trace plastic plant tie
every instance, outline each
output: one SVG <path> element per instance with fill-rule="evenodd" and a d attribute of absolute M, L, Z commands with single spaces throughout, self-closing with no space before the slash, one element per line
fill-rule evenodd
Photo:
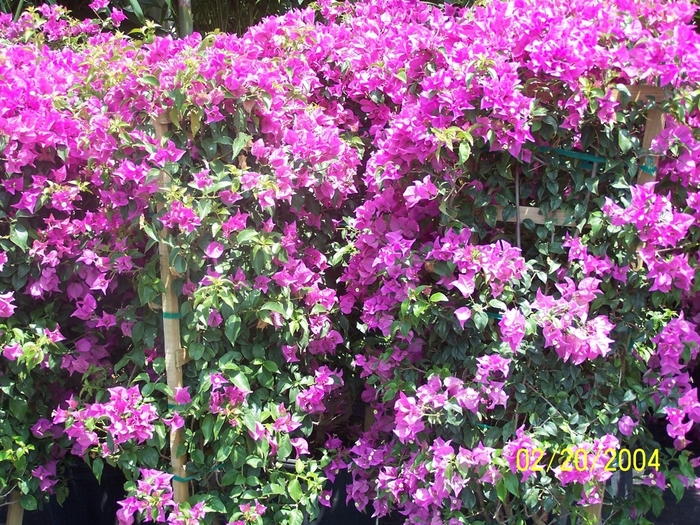
<path fill-rule="evenodd" d="M 536 147 L 536 151 L 547 152 L 554 152 L 560 155 L 569 157 L 585 161 L 592 163 L 602 163 L 606 162 L 606 159 L 588 154 L 580 152 L 547 146 Z"/>
<path fill-rule="evenodd" d="M 179 319 L 183 316 L 178 312 L 163 312 L 163 318 L 166 319 Z"/>
<path fill-rule="evenodd" d="M 176 481 L 185 483 L 186 482 L 192 481 L 198 479 L 197 476 L 188 476 L 184 478 L 180 477 L 176 475 L 173 475 L 172 479 Z M 215 466 L 210 469 L 210 470 L 205 473 L 208 474 L 217 470 L 219 470 L 225 466 L 223 463 Z"/>

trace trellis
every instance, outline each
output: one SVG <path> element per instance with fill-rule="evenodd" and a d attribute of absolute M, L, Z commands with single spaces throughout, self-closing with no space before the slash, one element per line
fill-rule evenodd
<path fill-rule="evenodd" d="M 520 229 L 522 221 L 529 219 L 535 224 L 543 225 L 550 220 L 557 226 L 572 226 L 574 223 L 563 210 L 556 210 L 546 215 L 537 207 L 519 205 L 520 197 L 520 173 L 516 170 L 514 175 L 515 183 L 515 215 L 504 220 L 503 216 L 504 206 L 496 206 L 497 220 L 503 222 L 514 222 L 516 226 L 516 245 L 521 248 L 520 237 Z M 650 149 L 652 141 L 665 127 L 665 116 L 656 103 L 647 112 L 642 143 L 642 147 L 646 150 Z M 581 167 L 592 169 L 594 177 L 599 166 L 605 163 L 605 159 L 584 153 L 556 148 L 537 148 L 537 152 L 554 152 L 559 155 L 583 161 Z M 660 102 L 666 98 L 666 93 L 662 88 L 643 85 L 639 86 L 627 86 L 632 102 L 647 101 Z M 655 175 L 658 164 L 658 156 L 647 154 L 642 160 L 637 178 L 637 183 L 642 184 L 655 180 Z M 613 90 L 612 96 L 614 100 L 619 100 L 621 96 L 620 90 Z"/>

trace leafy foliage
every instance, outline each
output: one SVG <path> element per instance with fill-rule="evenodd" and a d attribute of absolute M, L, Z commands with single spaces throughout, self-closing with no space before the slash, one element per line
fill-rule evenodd
<path fill-rule="evenodd" d="M 180 40 L 156 36 L 153 23 L 135 40 L 101 31 L 123 21 L 104 3 L 93 3 L 105 22 L 72 20 L 56 5 L 0 18 L 0 152 L 0 315 L 2 322 L 0 491 L 20 490 L 26 509 L 40 503 L 42 490 L 65 492 L 64 468 L 70 454 L 84 456 L 98 476 L 107 462 L 127 472 L 129 497 L 122 502 L 121 524 L 138 517 L 173 523 L 212 522 L 218 514 L 235 523 L 300 524 L 329 501 L 325 486 L 343 466 L 352 470 L 351 497 L 381 517 L 398 508 L 410 523 L 549 523 L 564 511 L 583 517 L 601 500 L 621 523 L 644 523 L 647 511 L 659 511 L 666 486 L 679 495 L 696 481 L 687 444 L 700 404 L 688 374 L 699 352 L 696 298 L 698 176 L 700 68 L 691 58 L 700 42 L 689 23 L 694 11 L 690 3 L 556 3 L 499 2 L 467 9 L 439 8 L 407 0 L 331 3 L 266 19 L 242 35 L 193 35 Z M 175 283 L 181 323 L 185 387 L 174 391 L 165 384 L 161 300 L 167 278 Z M 627 502 L 604 494 L 612 453 L 640 448 L 655 458 Z M 189 502 L 174 502 L 167 470 L 171 453 L 188 455 Z M 666 128 L 648 150 L 641 139 L 648 115 L 657 108 L 666 115 Z M 670 446 L 654 442 L 648 426 L 666 417 Z M 662 86 L 664 99 L 636 98 L 631 91 L 641 84 Z M 656 182 L 640 184 L 639 177 L 651 155 L 659 157 Z M 538 206 L 544 220 L 509 222 L 525 206 Z M 169 450 L 168 431 L 182 427 L 187 440 L 181 450 Z M 549 454 L 546 470 L 521 461 L 538 448 Z M 566 449 L 591 467 L 566 470 Z M 167 275 L 159 269 L 162 248 L 170 255 Z M 367 406 L 373 417 L 363 425 L 356 417 Z M 162 140 L 155 126 L 169 125 Z"/>

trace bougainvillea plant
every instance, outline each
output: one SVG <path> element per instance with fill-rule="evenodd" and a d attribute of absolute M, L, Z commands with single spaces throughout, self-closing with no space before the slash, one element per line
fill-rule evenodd
<path fill-rule="evenodd" d="M 50 491 L 66 497 L 65 469 L 75 455 L 85 459 L 99 478 L 106 462 L 125 471 L 129 496 L 120 503 L 119 522 L 301 524 L 330 502 L 329 484 L 344 467 L 353 473 L 348 493 L 358 507 L 381 519 L 394 511 L 409 523 L 550 523 L 565 513 L 586 518 L 597 503 L 615 524 L 649 523 L 644 516 L 663 507 L 662 492 L 694 486 L 697 460 L 688 449 L 700 418 L 700 401 L 690 376 L 700 350 L 698 284 L 700 109 L 700 38 L 692 29 L 693 6 L 684 1 L 494 1 L 469 9 L 439 8 L 412 0 L 324 1 L 310 9 L 267 19 L 241 37 L 219 34 L 172 40 L 145 28 L 134 38 L 101 30 L 121 20 L 105 10 L 105 23 L 74 21 L 58 6 L 30 10 L 17 21 L 0 14 L 0 497 L 18 489 L 24 508 L 35 508 Z M 185 386 L 173 392 L 166 386 L 158 242 L 167 244 L 180 307 Z M 626 451 L 645 451 L 629 498 L 604 490 Z M 188 454 L 189 502 L 174 501 L 168 462 L 172 452 Z M 647 150 L 640 139 L 651 110 L 665 114 L 665 128 Z M 527 219 L 516 229 L 517 206 L 537 206 L 548 217 L 541 225 Z M 640 100 L 629 91 L 642 84 L 663 89 L 664 97 Z M 183 450 L 170 452 L 166 433 L 184 427 Z M 655 442 L 650 427 L 664 424 L 669 442 Z M 156 139 L 154 120 L 171 122 L 163 140 Z M 163 170 L 173 181 L 166 189 L 157 185 Z M 656 172 L 654 181 L 640 184 L 641 172 Z"/>

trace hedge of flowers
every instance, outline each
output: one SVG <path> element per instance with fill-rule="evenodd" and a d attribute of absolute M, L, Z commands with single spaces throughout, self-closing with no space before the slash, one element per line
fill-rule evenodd
<path fill-rule="evenodd" d="M 154 522 L 300 525 L 329 503 L 329 483 L 345 467 L 354 477 L 348 493 L 357 506 L 380 518 L 396 511 L 410 524 L 549 523 L 562 512 L 585 517 L 587 506 L 601 501 L 616 524 L 646 523 L 646 512 L 660 510 L 667 487 L 678 496 L 696 483 L 688 447 L 700 417 L 698 394 L 689 377 L 700 349 L 698 283 L 700 108 L 700 39 L 690 25 L 694 9 L 688 1 L 495 0 L 470 9 L 439 8 L 412 0 L 374 0 L 342 3 L 320 0 L 315 8 L 266 19 L 241 37 L 215 34 L 177 40 L 154 36 L 152 27 L 131 36 L 102 30 L 122 18 L 96 2 L 105 23 L 73 20 L 57 5 L 28 11 L 16 22 L 0 14 L 0 496 L 18 489 L 23 507 L 33 509 L 51 492 L 66 498 L 65 470 L 74 455 L 85 459 L 99 478 L 106 462 L 126 472 L 129 497 L 120 503 L 119 523 Z M 167 243 L 180 306 L 185 385 L 173 393 L 165 383 L 158 243 Z M 613 455 L 620 449 L 658 451 L 626 499 L 604 494 Z M 188 453 L 189 502 L 174 502 L 168 461 L 171 453 Z M 516 204 L 566 213 L 566 224 L 524 222 L 516 245 Z M 665 112 L 666 126 L 648 151 L 640 143 L 647 115 L 655 107 Z M 665 89 L 665 100 L 634 100 L 627 86 L 652 85 Z M 635 184 L 653 156 L 659 159 L 656 182 Z M 185 427 L 182 450 L 169 451 L 168 430 Z M 166 115 L 171 131 L 157 141 L 153 121 Z M 665 424 L 670 443 L 656 443 L 649 427 Z M 590 467 L 566 469 L 566 449 Z M 571 151 L 604 159 L 593 169 Z M 174 181 L 166 192 L 157 187 L 162 170 Z M 522 460 L 544 450 L 547 465 Z"/>

